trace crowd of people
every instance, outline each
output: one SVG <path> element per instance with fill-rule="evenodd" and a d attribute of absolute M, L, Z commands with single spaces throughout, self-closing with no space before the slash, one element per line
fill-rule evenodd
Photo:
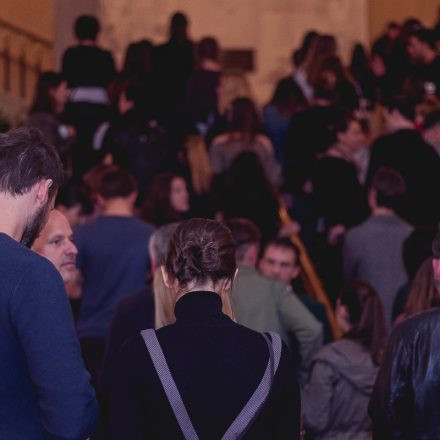
<path fill-rule="evenodd" d="M 440 437 L 437 402 L 440 390 L 438 345 L 440 292 L 440 92 L 440 26 L 429 29 L 416 19 L 391 24 L 370 48 L 355 45 L 350 65 L 343 64 L 335 37 L 310 30 L 292 54 L 292 74 L 279 80 L 269 103 L 256 103 L 245 72 L 223 69 L 219 41 L 209 36 L 196 43 L 189 38 L 187 17 L 178 11 L 171 17 L 169 41 L 158 46 L 145 39 L 129 45 L 122 68 L 117 70 L 111 52 L 98 46 L 99 22 L 94 16 L 79 16 L 74 27 L 77 44 L 64 52 L 61 71 L 41 73 L 25 126 L 0 135 L 0 255 L 3 286 L 0 290 L 0 373 L 0 439 L 123 439 L 170 438 L 387 440 L 396 438 L 431 439 Z M 324 304 L 314 295 L 301 262 L 307 252 L 329 300 Z M 279 216 L 286 209 L 291 218 Z"/>

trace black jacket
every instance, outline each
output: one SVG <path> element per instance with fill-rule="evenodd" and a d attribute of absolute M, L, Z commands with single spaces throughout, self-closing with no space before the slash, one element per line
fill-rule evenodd
<path fill-rule="evenodd" d="M 373 421 L 373 429 L 374 439 L 380 440 L 385 439 L 389 440 L 398 439 L 431 440 L 440 439 L 440 307 L 408 319 L 396 327 L 392 333 L 374 388 L 369 407 L 369 413 Z"/>
<path fill-rule="evenodd" d="M 200 439 L 220 439 L 258 386 L 268 362 L 269 354 L 265 340 L 259 333 L 237 324 L 222 313 L 221 297 L 211 292 L 194 292 L 185 295 L 175 304 L 176 323 L 157 330 L 158 339 L 193 424 Z M 109 434 L 109 439 L 179 439 L 183 438 L 141 336 L 137 336 L 126 342 L 119 351 L 113 370 Z M 291 358 L 284 343 L 282 354 L 271 392 L 263 409 L 243 438 L 248 439 L 298 439 L 300 402 L 299 391 Z"/>
<path fill-rule="evenodd" d="M 398 214 L 407 221 L 414 225 L 436 225 L 440 219 L 440 205 L 438 201 L 440 197 L 440 158 L 432 147 L 425 143 L 416 130 L 399 130 L 392 134 L 380 137 L 373 143 L 367 179 L 367 187 L 369 186 L 376 171 L 381 167 L 387 167 L 397 170 L 405 180 L 406 186 L 406 192 L 402 199 L 401 205 L 397 210 Z"/>

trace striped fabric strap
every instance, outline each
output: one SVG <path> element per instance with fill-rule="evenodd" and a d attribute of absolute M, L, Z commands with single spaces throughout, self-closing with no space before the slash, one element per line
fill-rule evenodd
<path fill-rule="evenodd" d="M 270 356 L 265 372 L 257 388 L 238 416 L 230 426 L 222 438 L 222 440 L 235 440 L 241 438 L 258 415 L 265 403 L 271 388 L 274 376 L 277 370 L 281 356 L 282 344 L 280 336 L 276 333 L 270 332 L 270 340 L 265 333 L 263 335 L 268 345 Z M 198 440 L 198 437 L 170 371 L 154 329 L 142 330 L 141 333 L 155 368 L 170 404 L 176 418 L 183 434 L 186 440 Z"/>

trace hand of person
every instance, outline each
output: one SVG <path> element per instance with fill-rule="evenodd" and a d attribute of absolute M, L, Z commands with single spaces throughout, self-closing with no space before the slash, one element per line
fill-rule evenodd
<path fill-rule="evenodd" d="M 336 246 L 340 241 L 343 235 L 345 234 L 346 230 L 345 226 L 341 224 L 338 224 L 331 227 L 328 232 L 327 239 L 328 244 L 332 246 Z"/>
<path fill-rule="evenodd" d="M 282 226 L 278 234 L 281 237 L 288 237 L 288 236 L 297 234 L 300 232 L 301 228 L 300 224 L 297 222 L 292 220 L 288 223 Z"/>

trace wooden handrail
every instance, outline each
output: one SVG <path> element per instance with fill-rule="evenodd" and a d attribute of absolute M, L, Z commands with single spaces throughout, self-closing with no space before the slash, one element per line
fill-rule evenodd
<path fill-rule="evenodd" d="M 333 338 L 338 340 L 341 336 L 341 331 L 337 323 L 334 311 L 313 264 L 303 243 L 298 234 L 293 234 L 288 238 L 300 249 L 300 257 L 301 273 L 307 293 L 319 301 L 325 306 L 327 318 L 328 318 Z M 292 220 L 283 203 L 280 203 L 279 214 L 281 221 L 284 225 L 291 223 Z"/>
<path fill-rule="evenodd" d="M 41 45 L 50 50 L 53 46 L 53 42 L 43 37 L 37 35 L 31 32 L 21 28 L 0 18 L 0 28 L 5 28 L 11 32 L 24 37 L 30 41 Z"/>

